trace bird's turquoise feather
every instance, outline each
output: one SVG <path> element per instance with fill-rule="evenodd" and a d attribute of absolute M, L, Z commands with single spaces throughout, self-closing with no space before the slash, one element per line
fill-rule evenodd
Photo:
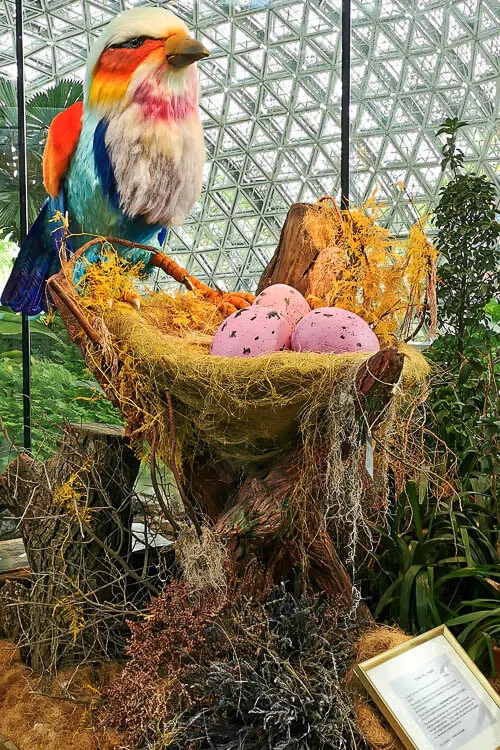
<path fill-rule="evenodd" d="M 112 21 L 93 46 L 88 59 L 83 106 L 74 105 L 58 115 L 51 126 L 44 156 L 44 181 L 50 196 L 23 244 L 2 297 L 2 303 L 33 316 L 47 307 L 46 280 L 60 269 L 59 249 L 62 222 L 52 221 L 57 211 L 67 217 L 66 248 L 72 253 L 94 237 L 112 237 L 157 247 L 164 238 L 166 226 L 180 224 L 199 196 L 205 152 L 198 110 L 198 75 L 192 63 L 208 54 L 202 45 L 189 38 L 187 27 L 169 11 L 159 8 L 139 8 L 123 13 Z M 146 274 L 152 269 L 150 252 L 115 242 L 114 246 L 122 259 L 133 264 L 142 263 Z M 75 265 L 74 282 L 78 284 L 88 264 L 101 260 L 100 244 L 90 248 Z"/>
<path fill-rule="evenodd" d="M 77 220 L 70 218 L 70 232 L 73 238 L 75 249 L 80 247 L 93 236 L 102 236 L 106 227 L 105 236 L 122 238 L 132 242 L 156 245 L 156 237 L 162 226 L 148 224 L 140 217 L 128 218 L 103 189 L 98 162 L 94 147 L 94 137 L 100 121 L 90 112 L 84 115 L 80 138 L 65 181 L 68 213 L 70 217 L 82 217 Z M 115 248 L 123 259 L 134 264 L 141 262 L 144 266 L 146 273 L 153 269 L 148 267 L 150 253 L 144 250 L 118 245 Z M 83 262 L 76 265 L 74 278 L 75 284 L 79 282 L 87 264 Z M 95 248 L 86 252 L 87 262 L 96 262 L 99 258 L 99 251 Z"/>

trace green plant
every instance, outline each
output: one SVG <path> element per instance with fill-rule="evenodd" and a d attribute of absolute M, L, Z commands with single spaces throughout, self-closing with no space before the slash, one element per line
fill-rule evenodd
<path fill-rule="evenodd" d="M 29 217 L 30 223 L 34 220 L 46 196 L 42 181 L 42 154 L 48 128 L 53 118 L 60 112 L 82 97 L 83 88 L 80 82 L 72 80 L 61 80 L 44 92 L 38 93 L 28 99 L 26 106 L 26 119 L 29 195 Z M 15 82 L 5 78 L 0 78 L 0 225 L 7 232 L 11 232 L 14 239 L 18 239 L 19 225 L 19 203 L 17 169 L 17 103 Z"/>
<path fill-rule="evenodd" d="M 83 368 L 83 378 L 79 379 L 62 364 L 42 359 L 32 358 L 32 388 L 31 393 L 32 415 L 33 449 L 37 456 L 44 459 L 55 452 L 60 433 L 60 426 L 65 422 L 87 422 L 120 423 L 120 416 L 88 371 Z M 23 427 L 22 414 L 22 363 L 14 359 L 0 356 L 0 416 L 3 426 L 13 444 L 21 448 Z M 0 450 L 0 470 L 2 470 L 9 459 L 14 457 L 9 449 L 8 443 L 4 443 L 4 451 Z"/>
<path fill-rule="evenodd" d="M 37 320 L 31 320 L 32 344 L 32 391 L 31 395 L 33 438 L 34 451 L 42 458 L 52 455 L 56 448 L 60 425 L 65 422 L 91 422 L 120 423 L 120 416 L 86 366 L 77 347 L 71 342 L 62 321 L 56 316 L 50 323 L 45 315 Z M 5 308 L 0 308 L 0 416 L 3 426 L 12 442 L 19 448 L 22 444 L 22 364 L 21 341 L 21 316 Z M 12 455 L 9 444 L 4 434 L 0 432 L 0 471 Z"/>
<path fill-rule="evenodd" d="M 447 136 L 443 151 L 442 168 L 451 170 L 451 178 L 440 191 L 440 201 L 434 213 L 437 246 L 440 252 L 438 310 L 442 334 L 428 351 L 428 355 L 435 365 L 435 376 L 429 400 L 428 430 L 445 443 L 452 453 L 451 461 L 458 459 L 458 480 L 471 498 L 482 503 L 499 516 L 497 500 L 498 477 L 500 469 L 499 453 L 500 417 L 499 411 L 500 339 L 498 324 L 500 319 L 498 242 L 500 227 L 495 214 L 498 192 L 495 185 L 484 176 L 464 170 L 464 156 L 457 144 L 458 131 L 467 125 L 456 118 L 448 118 L 436 133 Z"/>
<path fill-rule="evenodd" d="M 441 325 L 445 331 L 454 335 L 457 351 L 463 353 L 465 341 L 478 327 L 487 325 L 487 314 L 484 306 L 499 295 L 498 254 L 498 239 L 500 235 L 500 226 L 496 218 L 497 189 L 495 185 L 483 175 L 464 171 L 464 155 L 457 145 L 457 132 L 468 124 L 455 118 L 447 118 L 437 132 L 437 135 L 446 135 L 446 142 L 443 148 L 442 169 L 450 168 L 452 177 L 441 189 L 439 203 L 434 212 L 436 231 L 435 243 L 441 256 L 438 272 L 441 283 L 439 288 L 438 307 Z"/>
<path fill-rule="evenodd" d="M 483 507 L 464 498 L 438 502 L 424 481 L 418 486 L 410 480 L 398 499 L 388 528 L 376 528 L 380 541 L 368 572 L 368 595 L 375 603 L 374 616 L 397 622 L 406 632 L 419 633 L 456 618 L 464 601 L 481 600 L 497 593 L 491 583 L 500 580 L 497 553 L 498 531 L 495 516 Z M 500 595 L 497 600 L 500 606 Z"/>
<path fill-rule="evenodd" d="M 458 640 L 467 650 L 470 656 L 478 664 L 489 664 L 492 673 L 496 675 L 493 646 L 500 640 L 500 598 L 494 598 L 476 599 L 463 602 L 458 611 L 461 612 L 465 610 L 466 614 L 461 614 L 449 620 L 447 624 L 450 628 L 464 626 L 458 636 Z"/>
<path fill-rule="evenodd" d="M 458 460 L 458 479 L 471 498 L 487 507 L 498 516 L 497 496 L 500 467 L 500 437 L 499 388 L 500 360 L 496 351 L 500 345 L 500 336 L 492 331 L 484 335 L 484 331 L 477 330 L 470 335 L 466 349 L 457 362 L 455 343 L 451 335 L 440 337 L 427 354 L 436 366 L 429 401 L 428 425 L 432 434 L 437 434 L 450 450 Z"/>

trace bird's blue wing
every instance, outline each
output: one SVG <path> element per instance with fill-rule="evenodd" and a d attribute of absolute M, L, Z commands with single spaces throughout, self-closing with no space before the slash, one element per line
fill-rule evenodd
<path fill-rule="evenodd" d="M 101 185 L 103 193 L 108 197 L 112 206 L 116 208 L 119 206 L 120 199 L 115 176 L 110 156 L 105 140 L 108 124 L 103 118 L 98 123 L 94 131 L 93 146 L 94 159 L 97 172 Z"/>
<path fill-rule="evenodd" d="M 167 229 L 166 227 L 162 227 L 160 231 L 158 233 L 157 238 L 158 244 L 162 247 L 165 241 L 167 233 Z"/>
<path fill-rule="evenodd" d="M 49 302 L 45 287 L 48 279 L 61 269 L 60 256 L 64 234 L 63 222 L 50 221 L 59 213 L 64 215 L 65 209 L 64 188 L 60 193 L 56 198 L 49 197 L 44 204 L 38 216 L 22 244 L 21 248 L 1 297 L 1 305 L 10 306 L 12 310 L 32 316 L 48 310 Z M 70 240 L 66 238 L 65 246 L 70 253 L 73 249 Z"/>

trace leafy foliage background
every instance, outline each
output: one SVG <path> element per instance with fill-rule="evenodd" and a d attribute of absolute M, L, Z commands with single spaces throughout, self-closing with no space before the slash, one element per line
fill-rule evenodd
<path fill-rule="evenodd" d="M 26 117 L 29 217 L 30 224 L 34 221 L 46 197 L 42 176 L 42 155 L 48 129 L 51 122 L 56 115 L 83 97 L 83 88 L 81 82 L 63 79 L 45 91 L 34 95 L 26 103 Z M 0 76 L 0 226 L 5 234 L 11 233 L 13 239 L 17 241 L 19 237 L 19 225 L 17 115 L 16 83 Z"/>

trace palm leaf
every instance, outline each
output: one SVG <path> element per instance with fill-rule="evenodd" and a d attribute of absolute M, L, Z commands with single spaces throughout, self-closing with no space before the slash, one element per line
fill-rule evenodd
<path fill-rule="evenodd" d="M 81 82 L 69 79 L 63 79 L 54 86 L 46 91 L 38 93 L 29 99 L 27 106 L 27 128 L 35 130 L 46 131 L 55 116 L 62 111 L 77 101 L 83 99 L 83 86 Z"/>
<path fill-rule="evenodd" d="M 82 98 L 83 88 L 80 82 L 72 80 L 61 80 L 45 92 L 38 93 L 29 99 L 26 104 L 27 144 L 29 196 L 29 223 L 34 221 L 42 205 L 46 195 L 42 182 L 42 155 L 49 125 L 55 116 L 72 104 Z M 17 109 L 16 86 L 14 82 L 5 78 L 0 78 L 0 226 L 6 232 L 12 232 L 14 240 L 18 238 L 19 215 L 19 190 L 17 172 Z"/>
<path fill-rule="evenodd" d="M 17 98 L 16 85 L 12 80 L 2 77 L 0 77 L 0 132 L 5 128 L 17 128 Z"/>

